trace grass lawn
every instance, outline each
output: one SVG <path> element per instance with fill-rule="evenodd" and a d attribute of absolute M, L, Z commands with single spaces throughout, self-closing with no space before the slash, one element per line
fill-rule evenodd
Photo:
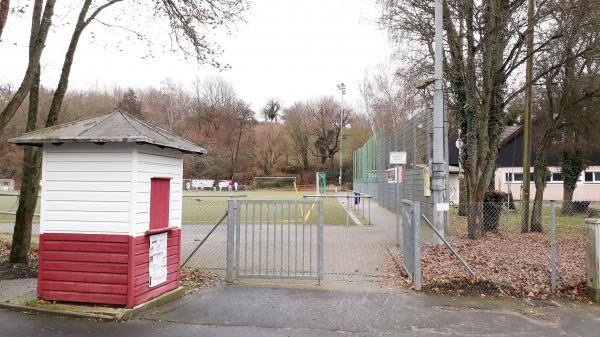
<path fill-rule="evenodd" d="M 298 195 L 293 191 L 258 191 L 236 192 L 183 192 L 183 218 L 182 220 L 184 224 L 214 224 L 223 216 L 227 207 L 228 195 L 247 196 L 242 199 L 264 200 L 291 200 L 302 199 L 302 194 L 312 194 L 312 192 L 302 192 Z M 346 225 L 346 212 L 338 201 L 330 198 L 331 199 L 323 199 L 324 205 L 324 225 Z M 18 205 L 16 193 L 9 195 L 9 193 L 3 193 L 0 197 L 0 223 L 14 223 L 15 215 L 5 213 L 15 213 Z M 295 214 L 293 208 L 288 210 L 287 205 L 283 206 L 283 210 L 279 204 L 276 209 L 271 209 L 270 221 L 272 221 L 273 214 L 280 223 L 283 216 L 287 224 L 288 211 L 295 223 Z M 298 209 L 298 222 L 301 222 L 302 214 L 307 214 L 309 206 L 305 206 L 304 209 Z M 316 222 L 316 208 L 315 211 L 311 211 L 308 221 Z M 250 222 L 253 218 L 251 213 L 249 213 L 246 221 Z M 259 210 L 255 208 L 255 213 L 254 218 L 258 219 Z M 245 222 L 246 216 L 244 208 L 242 218 Z M 39 215 L 39 202 L 35 213 Z M 38 222 L 40 218 L 34 217 L 34 223 Z M 263 217 L 266 217 L 266 213 L 263 213 Z M 266 212 L 265 208 L 262 212 Z"/>

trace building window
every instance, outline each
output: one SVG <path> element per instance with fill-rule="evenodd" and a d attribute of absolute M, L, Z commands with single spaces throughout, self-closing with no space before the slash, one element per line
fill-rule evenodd
<path fill-rule="evenodd" d="M 506 172 L 505 175 L 505 181 L 508 182 L 522 182 L 523 178 L 523 174 L 522 173 L 518 173 Z"/>
<path fill-rule="evenodd" d="M 554 182 L 562 182 L 564 181 L 563 174 L 561 173 L 552 173 L 551 177 L 551 181 Z"/>
<path fill-rule="evenodd" d="M 600 183 L 600 171 L 585 171 L 584 176 L 584 181 L 587 183 Z"/>

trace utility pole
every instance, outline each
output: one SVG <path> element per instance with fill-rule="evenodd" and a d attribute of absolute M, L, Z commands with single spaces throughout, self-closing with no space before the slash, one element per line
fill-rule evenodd
<path fill-rule="evenodd" d="M 529 0 L 528 11 L 527 48 L 526 77 L 526 84 L 523 129 L 523 177 L 522 202 L 522 216 L 521 233 L 529 232 L 529 212 L 530 190 L 531 149 L 531 120 L 532 98 L 532 81 L 533 59 L 534 29 L 534 0 Z"/>
<path fill-rule="evenodd" d="M 340 192 L 342 188 L 342 180 L 343 152 L 342 143 L 344 126 L 343 123 L 343 112 L 344 114 L 343 107 L 343 98 L 346 93 L 346 87 L 344 83 L 343 82 L 337 85 L 337 89 L 340 90 L 341 94 L 340 118 L 340 122 L 339 143 L 339 157 L 340 161 L 339 168 L 339 177 L 338 181 Z"/>
<path fill-rule="evenodd" d="M 449 209 L 446 192 L 446 169 L 444 152 L 444 105 L 443 82 L 443 15 L 442 0 L 435 0 L 435 8 L 434 67 L 434 101 L 433 124 L 433 147 L 432 170 L 432 189 L 434 206 L 433 215 L 433 222 L 435 227 L 444 238 L 445 236 L 445 228 L 446 214 Z M 440 239 L 436 237 L 435 243 L 440 244 L 444 243 Z"/>

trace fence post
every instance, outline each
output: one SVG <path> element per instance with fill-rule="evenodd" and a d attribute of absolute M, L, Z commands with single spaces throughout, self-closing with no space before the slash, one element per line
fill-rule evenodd
<path fill-rule="evenodd" d="M 351 211 L 350 206 L 350 199 L 348 195 L 346 197 L 346 226 L 349 226 L 349 212 Z"/>
<path fill-rule="evenodd" d="M 398 193 L 400 181 L 399 170 L 399 165 L 396 165 L 395 170 L 395 176 L 396 180 L 394 185 L 395 197 L 396 228 L 396 246 L 399 247 L 400 245 L 400 222 L 399 218 L 400 210 L 398 197 Z"/>
<path fill-rule="evenodd" d="M 414 242 L 414 264 L 413 279 L 415 290 L 421 290 L 421 258 L 420 235 L 420 225 L 421 221 L 420 202 L 414 202 L 413 207 L 412 222 L 413 220 L 413 228 L 414 232 L 412 233 Z"/>
<path fill-rule="evenodd" d="M 550 230 L 551 239 L 551 293 L 556 293 L 557 285 L 557 250 L 556 233 L 555 210 L 555 202 L 551 200 L 550 209 L 550 225 L 551 231 Z"/>
<path fill-rule="evenodd" d="M 371 198 L 369 198 L 368 201 L 368 224 L 371 225 Z"/>
<path fill-rule="evenodd" d="M 234 264 L 235 259 L 234 258 L 235 253 L 234 248 L 235 219 L 236 211 L 235 213 L 236 205 L 236 200 L 228 200 L 227 231 L 227 261 L 226 282 L 233 282 L 235 269 Z"/>

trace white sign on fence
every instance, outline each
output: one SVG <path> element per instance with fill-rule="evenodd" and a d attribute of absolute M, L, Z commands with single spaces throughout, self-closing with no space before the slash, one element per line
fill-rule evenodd
<path fill-rule="evenodd" d="M 406 164 L 407 160 L 407 157 L 406 152 L 402 151 L 399 151 L 395 152 L 391 152 L 389 153 L 390 157 L 389 160 L 391 165 L 402 165 Z"/>
<path fill-rule="evenodd" d="M 449 211 L 450 206 L 449 203 L 437 203 L 436 206 L 436 211 Z"/>
<path fill-rule="evenodd" d="M 150 241 L 149 252 L 149 286 L 153 287 L 166 282 L 167 278 L 167 232 L 150 236 L 149 241 Z"/>

